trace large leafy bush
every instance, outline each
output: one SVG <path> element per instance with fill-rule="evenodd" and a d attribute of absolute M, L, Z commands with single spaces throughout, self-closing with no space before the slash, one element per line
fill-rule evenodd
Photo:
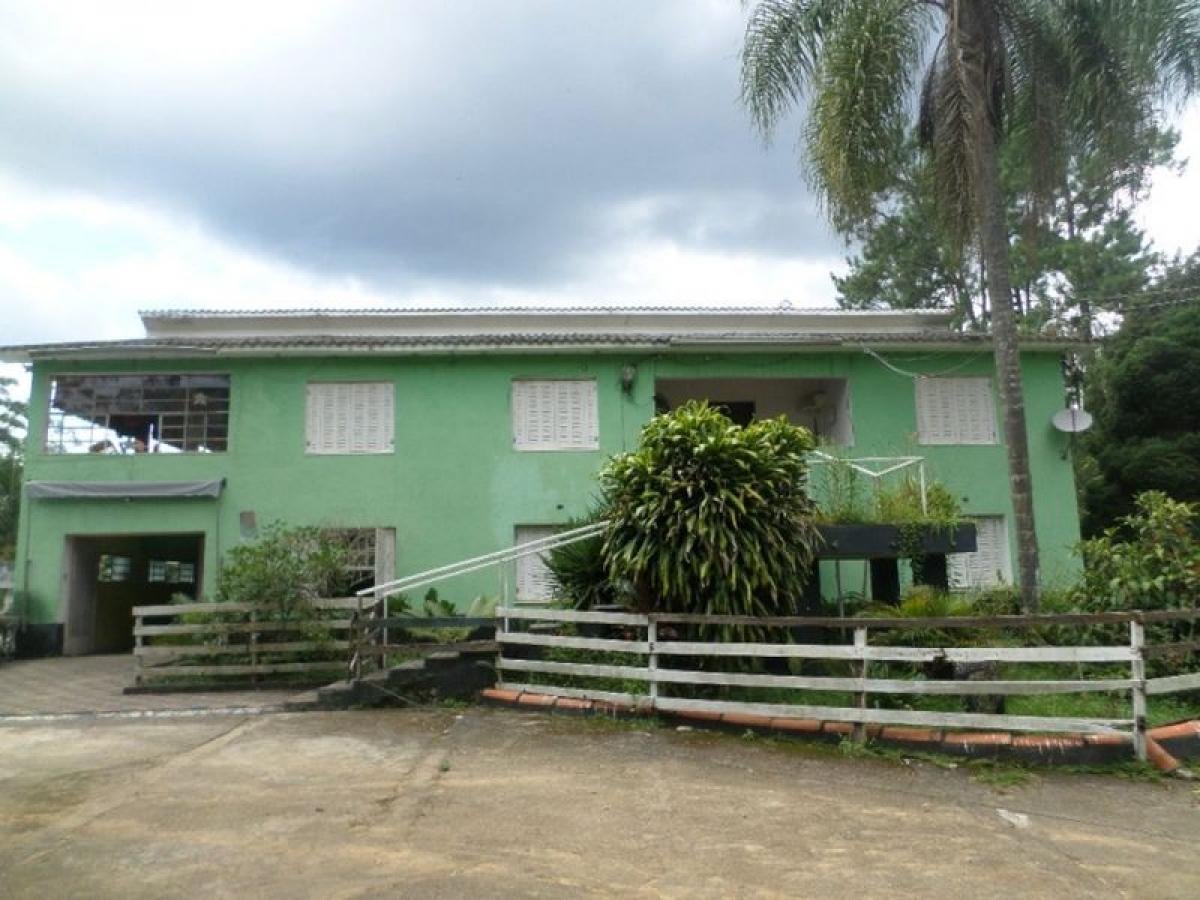
<path fill-rule="evenodd" d="M 1111 610 L 1193 608 L 1200 596 L 1200 516 L 1195 505 L 1174 500 L 1159 491 L 1148 491 L 1136 497 L 1134 513 L 1120 519 L 1118 525 L 1108 529 L 1099 537 L 1081 543 L 1085 569 L 1080 601 L 1085 608 Z"/>
<path fill-rule="evenodd" d="M 319 529 L 307 527 L 289 528 L 276 523 L 266 527 L 256 541 L 239 545 L 230 551 L 218 577 L 217 601 L 251 603 L 269 618 L 287 621 L 312 617 L 314 600 L 338 595 L 346 578 L 346 549 L 340 541 Z"/>
<path fill-rule="evenodd" d="M 601 472 L 603 514 L 610 522 L 602 549 L 610 580 L 630 586 L 641 609 L 719 614 L 768 615 L 793 610 L 812 567 L 818 536 L 814 522 L 814 507 L 807 493 L 807 454 L 815 447 L 811 433 L 780 418 L 738 427 L 719 411 L 702 402 L 691 402 L 646 424 L 636 451 L 614 457 Z"/>

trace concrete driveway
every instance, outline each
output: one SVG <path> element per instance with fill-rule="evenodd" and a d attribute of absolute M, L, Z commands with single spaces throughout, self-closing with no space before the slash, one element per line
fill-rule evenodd
<path fill-rule="evenodd" d="M 1069 774 L 1040 777 L 1006 793 L 971 780 L 968 770 L 840 757 L 825 751 L 717 735 L 475 708 L 464 710 L 407 710 L 0 725 L 0 883 L 4 897 L 579 897 L 935 897 L 1200 897 L 1200 795 L 1186 782 L 1149 783 Z"/>
<path fill-rule="evenodd" d="M 135 668 L 133 655 L 127 653 L 118 655 L 98 655 L 7 661 L 0 664 L 0 716 L 50 716 L 74 714 L 122 713 L 152 711 L 182 711 L 200 709 L 233 709 L 277 707 L 295 694 L 294 690 L 183 692 L 164 694 L 124 694 L 123 690 L 134 682 Z"/>

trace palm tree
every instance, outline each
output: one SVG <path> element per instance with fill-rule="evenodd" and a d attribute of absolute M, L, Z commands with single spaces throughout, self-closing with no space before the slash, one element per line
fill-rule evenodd
<path fill-rule="evenodd" d="M 1031 187 L 1029 201 L 1035 212 L 1046 207 L 1065 181 L 1066 145 L 1121 161 L 1138 143 L 1131 138 L 1157 123 L 1166 102 L 1190 97 L 1200 78 L 1200 0 L 760 0 L 751 11 L 742 54 L 742 98 L 765 138 L 788 112 L 806 100 L 802 143 L 808 177 L 836 228 L 846 233 L 872 212 L 876 197 L 892 183 L 903 144 L 914 126 L 939 183 L 939 211 L 959 247 L 975 241 L 984 262 L 1016 528 L 1022 603 L 1027 611 L 1037 610 L 1039 565 L 1018 345 L 1010 284 L 1009 246 L 999 168 L 999 151 L 1006 136 L 1018 134 Z"/>

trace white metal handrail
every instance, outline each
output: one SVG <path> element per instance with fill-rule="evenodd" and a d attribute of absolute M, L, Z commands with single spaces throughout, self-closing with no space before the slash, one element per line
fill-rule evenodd
<path fill-rule="evenodd" d="M 358 591 L 357 596 L 373 596 L 377 600 L 386 598 L 403 591 L 415 589 L 451 577 L 509 563 L 524 557 L 545 552 L 597 536 L 607 527 L 608 521 L 600 521 L 490 553 L 423 571 Z"/>

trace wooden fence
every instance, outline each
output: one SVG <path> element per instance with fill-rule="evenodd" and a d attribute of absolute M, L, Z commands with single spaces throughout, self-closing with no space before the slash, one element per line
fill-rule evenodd
<path fill-rule="evenodd" d="M 248 603 L 193 603 L 133 607 L 136 671 L 135 682 L 140 685 L 149 681 L 188 676 L 211 679 L 229 676 L 258 677 L 344 670 L 351 643 L 352 614 L 360 605 L 359 597 L 321 599 L 312 604 L 316 613 L 305 619 L 283 620 L 268 617 Z"/>
<path fill-rule="evenodd" d="M 865 739 L 867 725 L 898 725 L 1019 731 L 1125 735 L 1139 759 L 1146 759 L 1146 697 L 1200 689 L 1200 672 L 1146 679 L 1146 658 L 1167 652 L 1192 653 L 1200 648 L 1200 640 L 1146 646 L 1146 624 L 1198 620 L 1197 611 L 912 619 L 858 619 L 799 617 L 766 618 L 601 612 L 503 607 L 497 610 L 500 684 L 504 688 L 632 704 L 649 711 L 742 713 L 852 723 L 856 739 Z M 1128 690 L 1132 717 L 1113 719 L 872 708 L 872 695 L 956 696 L 1077 694 Z M 1116 645 L 1074 646 L 917 646 L 871 645 L 872 634 L 900 629 L 1029 629 L 1097 625 L 1127 627 L 1128 640 Z M 1026 663 L 1075 665 L 1079 678 L 1051 680 L 932 680 L 870 677 L 871 664 L 884 663 Z M 671 662 L 686 657 L 690 664 L 721 657 L 764 660 L 844 661 L 853 673 L 846 677 L 723 671 L 687 668 Z M 713 687 L 843 692 L 854 696 L 850 706 L 734 701 L 687 696 Z M 709 636 L 725 625 L 804 635 L 796 629 L 829 629 L 838 643 L 731 642 L 688 635 L 688 626 L 702 626 Z M 644 685 L 645 691 L 613 691 L 529 681 L 528 674 L 566 679 L 612 679 Z M 637 657 L 629 663 L 587 662 L 539 658 L 549 651 L 588 651 Z M 1083 678 L 1081 666 L 1098 663 L 1123 670 L 1121 677 Z M 549 633 L 555 625 L 602 636 Z M 538 623 L 533 630 L 519 630 L 517 623 Z"/>

